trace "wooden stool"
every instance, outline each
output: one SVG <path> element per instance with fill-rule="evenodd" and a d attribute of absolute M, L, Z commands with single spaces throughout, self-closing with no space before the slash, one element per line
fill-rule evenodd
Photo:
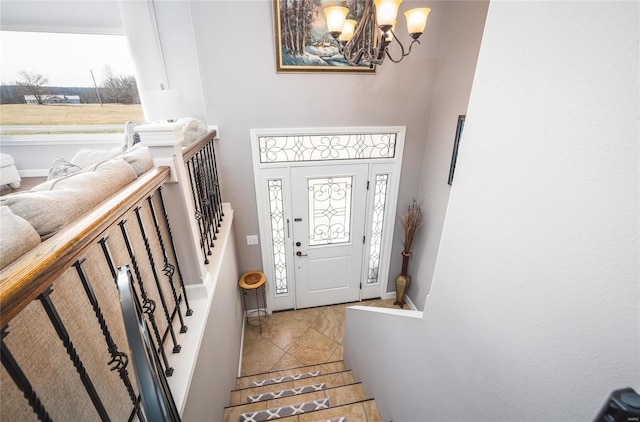
<path fill-rule="evenodd" d="M 246 321 L 248 325 L 253 326 L 249 321 L 249 318 L 257 313 L 258 319 L 258 325 L 260 329 L 260 333 L 262 333 L 263 318 L 264 320 L 265 324 L 269 317 L 266 311 L 266 300 L 265 283 L 266 279 L 264 273 L 257 271 L 249 271 L 244 274 L 239 281 L 239 286 L 242 290 L 243 303 L 246 316 Z M 255 290 L 257 309 L 250 312 L 247 311 L 245 296 L 249 290 Z M 260 308 L 258 291 L 261 286 L 262 288 L 263 309 Z"/>

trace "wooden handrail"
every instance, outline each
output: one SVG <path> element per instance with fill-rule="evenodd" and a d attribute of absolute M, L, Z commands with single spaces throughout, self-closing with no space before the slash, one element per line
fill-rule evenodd
<path fill-rule="evenodd" d="M 183 149 L 182 152 L 184 162 L 187 162 L 191 158 L 199 151 L 209 142 L 215 138 L 217 134 L 217 130 L 211 130 L 203 135 L 191 144 Z"/>
<path fill-rule="evenodd" d="M 113 225 L 165 182 L 169 179 L 170 167 L 158 167 L 147 172 L 122 190 L 105 201 L 69 226 L 24 255 L 0 272 L 0 327 L 3 327 L 39 295 L 83 253 L 85 249 L 100 237 Z"/>

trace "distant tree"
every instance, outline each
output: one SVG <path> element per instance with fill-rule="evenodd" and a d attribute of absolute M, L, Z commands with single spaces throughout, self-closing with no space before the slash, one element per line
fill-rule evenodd
<path fill-rule="evenodd" d="M 21 92 L 19 88 L 15 85 L 2 85 L 0 88 L 0 104 L 23 104 L 25 101 L 24 97 Z"/>
<path fill-rule="evenodd" d="M 18 74 L 22 80 L 16 81 L 16 85 L 20 86 L 23 95 L 34 95 L 38 104 L 43 104 L 44 95 L 48 93 L 47 85 L 49 82 L 48 78 L 37 72 L 33 72 L 22 70 Z"/>
<path fill-rule="evenodd" d="M 110 66 L 106 65 L 104 69 L 105 78 L 103 84 L 103 89 L 100 91 L 104 101 L 111 103 L 132 104 L 139 103 L 139 98 L 135 76 L 131 75 L 127 75 L 115 74 Z"/>

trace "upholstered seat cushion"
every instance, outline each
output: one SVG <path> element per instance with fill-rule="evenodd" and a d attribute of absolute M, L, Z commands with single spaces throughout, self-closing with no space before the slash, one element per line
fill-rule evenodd
<path fill-rule="evenodd" d="M 8 206 L 0 206 L 0 269 L 2 269 L 15 260 L 41 243 L 40 237 L 34 228 L 24 219 L 14 214 Z"/>
<path fill-rule="evenodd" d="M 50 237 L 115 193 L 122 188 L 136 179 L 137 175 L 133 167 L 122 159 L 118 158 L 93 165 L 81 172 L 75 173 L 45 182 L 30 190 L 0 197 L 0 204 L 9 207 L 14 214 L 20 216 L 30 223 L 39 235 L 43 241 Z"/>
<path fill-rule="evenodd" d="M 12 156 L 8 154 L 0 153 L 0 168 L 6 167 L 15 164 L 14 160 Z"/>
<path fill-rule="evenodd" d="M 154 167 L 154 160 L 147 147 L 138 144 L 133 147 L 124 153 L 121 157 L 123 159 L 133 167 L 136 172 L 137 176 L 139 176 Z"/>
<path fill-rule="evenodd" d="M 113 149 L 107 150 L 83 149 L 79 150 L 70 161 L 73 164 L 83 169 L 100 162 L 115 158 L 121 155 L 123 152 L 122 148 L 118 147 Z"/>

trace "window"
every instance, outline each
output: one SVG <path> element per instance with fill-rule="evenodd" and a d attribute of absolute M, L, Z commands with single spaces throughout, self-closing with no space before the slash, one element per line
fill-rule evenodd
<path fill-rule="evenodd" d="M 111 35 L 0 31 L 1 56 L 0 119 L 3 134 L 24 134 L 45 133 L 52 134 L 76 132 L 89 133 L 121 133 L 126 121 L 143 122 L 144 118 L 134 75 L 134 68 L 125 35 Z"/>

